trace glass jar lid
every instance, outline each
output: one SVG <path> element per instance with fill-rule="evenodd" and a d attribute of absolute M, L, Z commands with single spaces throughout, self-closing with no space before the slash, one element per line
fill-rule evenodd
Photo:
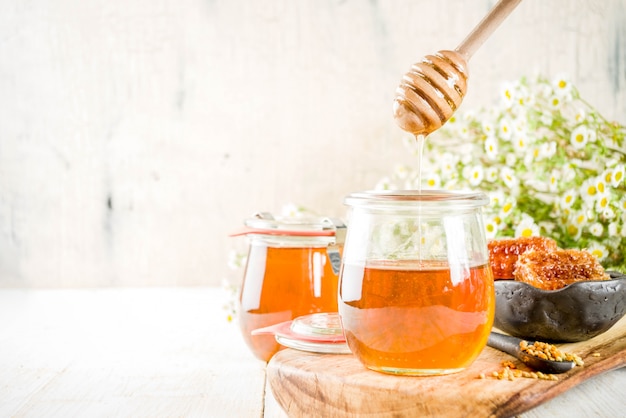
<path fill-rule="evenodd" d="M 252 335 L 273 334 L 278 343 L 286 347 L 310 352 L 336 354 L 349 354 L 351 352 L 346 342 L 338 313 L 317 313 L 298 317 L 293 320 L 258 329 L 252 331 Z"/>
<path fill-rule="evenodd" d="M 229 235 L 234 236 L 253 234 L 289 236 L 314 237 L 335 237 L 337 243 L 344 242 L 346 226 L 341 220 L 327 217 L 305 217 L 301 218 L 285 217 L 276 217 L 270 213 L 266 212 L 261 212 L 248 219 L 244 223 L 245 227 Z"/>
<path fill-rule="evenodd" d="M 489 198 L 485 193 L 478 192 L 436 190 L 372 190 L 353 193 L 347 196 L 344 201 L 348 206 L 371 206 L 376 207 L 380 206 L 399 207 L 405 206 L 412 207 L 416 205 L 423 207 L 443 207 L 470 208 L 476 208 L 484 206 L 489 203 Z"/>

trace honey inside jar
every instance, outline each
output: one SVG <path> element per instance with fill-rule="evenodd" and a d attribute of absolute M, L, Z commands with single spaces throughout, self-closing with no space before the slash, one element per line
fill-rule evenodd
<path fill-rule="evenodd" d="M 452 268 L 445 262 L 369 261 L 367 265 L 343 264 L 339 308 L 346 337 L 350 349 L 366 367 L 374 370 L 392 373 L 422 375 L 452 373 L 462 370 L 473 362 L 485 345 L 492 326 L 495 304 L 492 273 L 488 264 L 469 268 Z"/>

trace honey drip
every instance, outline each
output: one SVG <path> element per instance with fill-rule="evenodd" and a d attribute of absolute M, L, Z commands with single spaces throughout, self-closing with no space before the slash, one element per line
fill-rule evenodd
<path fill-rule="evenodd" d="M 416 183 L 417 191 L 421 193 L 422 189 L 422 177 L 423 155 L 426 139 L 425 135 L 416 135 L 417 149 L 417 176 Z M 417 248 L 417 259 L 421 261 L 422 260 L 422 256 L 423 234 L 421 220 L 421 206 L 418 205 L 417 209 L 418 211 L 417 215 L 418 219 L 418 228 L 417 235 L 418 233 L 419 244 Z"/>

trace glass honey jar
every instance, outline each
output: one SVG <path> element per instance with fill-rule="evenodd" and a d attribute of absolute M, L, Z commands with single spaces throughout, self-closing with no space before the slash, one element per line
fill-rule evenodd
<path fill-rule="evenodd" d="M 252 331 L 314 313 L 337 312 L 338 281 L 345 230 L 345 226 L 341 221 L 328 218 L 283 218 L 275 217 L 268 213 L 261 213 L 245 221 L 245 229 L 235 235 L 246 235 L 249 242 L 248 255 L 242 284 L 239 297 L 238 319 L 244 340 L 256 357 L 266 362 L 282 347 L 272 335 L 251 335 Z"/>
<path fill-rule="evenodd" d="M 434 375 L 458 372 L 468 367 L 485 347 L 494 320 L 495 296 L 481 209 L 489 202 L 485 194 L 442 191 L 379 191 L 350 194 L 345 201 L 351 210 L 342 263 L 338 309 L 349 349 L 366 367 L 381 372 L 404 375 Z"/>

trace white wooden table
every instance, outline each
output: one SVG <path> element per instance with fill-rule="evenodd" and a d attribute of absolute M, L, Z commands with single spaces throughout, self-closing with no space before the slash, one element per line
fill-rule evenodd
<path fill-rule="evenodd" d="M 257 360 L 248 352 L 236 324 L 227 322 L 223 307 L 230 297 L 220 288 L 153 288 L 145 289 L 56 290 L 0 290 L 0 417 L 254 417 L 285 418 L 265 384 L 265 364 Z M 610 417 L 626 415 L 626 367 L 599 376 L 526 413 L 524 417 L 556 417 L 587 416 Z"/>

